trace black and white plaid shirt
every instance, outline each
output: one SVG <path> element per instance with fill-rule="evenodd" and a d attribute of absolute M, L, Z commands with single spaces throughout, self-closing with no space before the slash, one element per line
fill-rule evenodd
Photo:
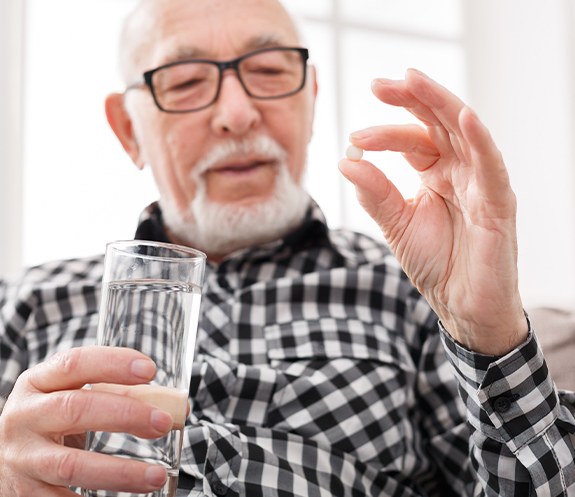
<path fill-rule="evenodd" d="M 191 388 L 194 408 L 185 430 L 182 469 L 189 476 L 182 482 L 190 488 L 182 495 L 303 497 L 344 496 L 575 496 L 575 445 L 574 394 L 557 394 L 533 335 L 521 348 L 498 360 L 474 354 L 456 345 L 438 325 L 435 315 L 409 282 L 387 247 L 364 236 L 344 231 L 329 231 L 317 206 L 312 205 L 303 226 L 282 241 L 238 252 L 217 265 L 207 265 L 195 366 Z M 29 270 L 18 284 L 0 286 L 0 395 L 8 396 L 20 372 L 58 351 L 95 342 L 103 257 L 49 263 Z M 157 206 L 153 205 L 144 213 L 135 237 L 167 241 Z"/>

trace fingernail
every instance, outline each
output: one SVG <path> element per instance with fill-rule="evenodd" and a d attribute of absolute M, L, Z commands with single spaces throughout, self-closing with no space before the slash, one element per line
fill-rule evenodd
<path fill-rule="evenodd" d="M 148 484 L 154 487 L 160 488 L 166 482 L 167 478 L 167 473 L 166 469 L 160 466 L 150 466 L 146 471 L 145 479 Z"/>
<path fill-rule="evenodd" d="M 371 83 L 371 91 L 376 91 L 378 87 L 391 86 L 397 85 L 398 84 L 402 82 L 394 79 L 384 78 L 375 78 Z"/>
<path fill-rule="evenodd" d="M 372 80 L 372 87 L 376 85 L 392 85 L 396 83 L 397 83 L 397 81 L 389 79 L 390 78 L 374 78 L 376 79 Z"/>
<path fill-rule="evenodd" d="M 167 433 L 172 428 L 173 424 L 173 419 L 169 414 L 161 410 L 157 409 L 151 412 L 150 420 L 152 427 L 156 430 L 161 433 Z"/>
<path fill-rule="evenodd" d="M 478 119 L 478 116 L 474 109 L 466 105 L 462 110 L 467 112 L 472 116 Z"/>
<path fill-rule="evenodd" d="M 372 135 L 370 131 L 366 129 L 367 130 L 361 130 L 354 132 L 350 134 L 350 141 L 357 140 L 363 140 L 368 138 Z"/>
<path fill-rule="evenodd" d="M 153 377 L 156 369 L 154 362 L 148 359 L 137 359 L 132 362 L 131 367 L 131 372 L 136 376 L 145 379 L 149 379 Z"/>
<path fill-rule="evenodd" d="M 410 68 L 406 71 L 409 72 L 413 72 L 423 77 L 423 78 L 430 79 L 428 75 L 418 69 L 414 68 Z"/>

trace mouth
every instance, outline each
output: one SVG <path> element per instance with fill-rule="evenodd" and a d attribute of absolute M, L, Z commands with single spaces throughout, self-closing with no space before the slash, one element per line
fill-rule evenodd
<path fill-rule="evenodd" d="M 267 158 L 243 158 L 241 159 L 233 159 L 229 160 L 224 163 L 216 165 L 205 172 L 208 173 L 227 174 L 236 175 L 248 174 L 266 167 L 276 167 L 278 163 L 277 159 Z"/>

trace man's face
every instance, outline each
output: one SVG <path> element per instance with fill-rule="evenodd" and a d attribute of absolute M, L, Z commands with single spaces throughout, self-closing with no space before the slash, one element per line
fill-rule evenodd
<path fill-rule="evenodd" d="M 210 165 L 207 171 L 199 172 L 193 170 L 222 143 L 250 141 L 264 137 L 273 139 L 286 152 L 286 163 L 290 175 L 297 184 L 301 182 L 306 160 L 306 150 L 310 139 L 315 95 L 315 82 L 309 74 L 306 88 L 293 96 L 271 100 L 256 100 L 246 94 L 234 71 L 229 70 L 224 73 L 218 101 L 203 110 L 182 114 L 162 113 L 155 105 L 151 95 L 147 90 L 127 92 L 126 98 L 138 151 L 135 160 L 141 165 L 150 163 L 163 200 L 185 217 L 193 216 L 189 208 L 197 193 L 200 182 L 207 201 L 241 208 L 266 201 L 273 194 L 279 166 L 275 157 L 261 151 L 237 151 Z M 299 41 L 293 25 L 281 7 L 273 0 L 166 0 L 148 3 L 155 5 L 146 22 L 150 24 L 143 35 L 147 40 L 133 57 L 135 76 L 155 67 L 178 60 L 193 58 L 228 60 L 260 48 L 272 46 L 299 46 Z"/>

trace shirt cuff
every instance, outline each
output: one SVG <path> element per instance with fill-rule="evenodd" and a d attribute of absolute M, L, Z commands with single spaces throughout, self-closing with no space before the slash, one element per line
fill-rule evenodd
<path fill-rule="evenodd" d="M 515 453 L 535 437 L 539 436 L 553 424 L 558 414 L 559 406 L 558 396 L 544 359 L 542 351 L 529 324 L 529 334 L 524 343 L 502 357 L 490 356 L 473 352 L 454 341 L 440 322 L 441 337 L 459 383 L 461 395 L 467 407 L 468 419 L 472 426 L 490 438 L 505 444 Z"/>

